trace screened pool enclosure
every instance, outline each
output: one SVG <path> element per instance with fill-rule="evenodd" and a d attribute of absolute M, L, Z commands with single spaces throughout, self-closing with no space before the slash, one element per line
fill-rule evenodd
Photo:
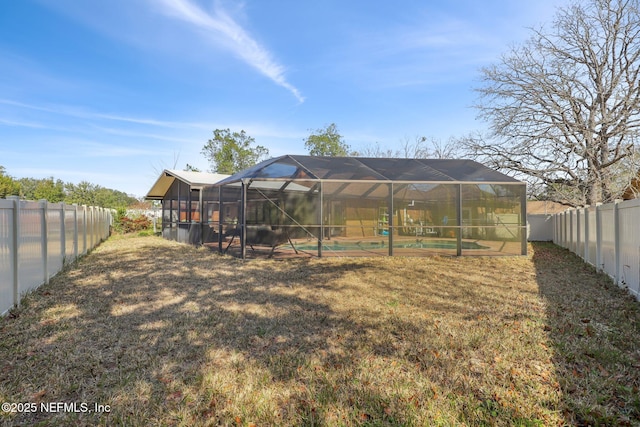
<path fill-rule="evenodd" d="M 242 257 L 263 255 L 274 256 L 351 256 L 506 255 L 526 255 L 526 189 L 525 184 L 470 160 L 448 160 L 298 156 L 287 155 L 265 161 L 203 189 L 201 203 L 203 226 L 208 228 L 204 244 L 220 251 Z"/>

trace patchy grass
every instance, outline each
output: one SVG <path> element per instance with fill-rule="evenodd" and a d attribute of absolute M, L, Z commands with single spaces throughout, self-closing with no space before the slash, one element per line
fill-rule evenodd
<path fill-rule="evenodd" d="M 23 300 L 22 306 L 0 322 L 0 402 L 88 404 L 89 412 L 0 413 L 0 423 L 7 425 L 256 425 L 498 425 L 543 426 L 556 425 L 640 425 L 640 305 L 570 253 L 552 245 L 534 244 L 531 257 L 493 258 L 383 258 L 265 260 L 243 261 L 153 237 L 114 237 Z M 111 412 L 93 413 L 94 404 L 109 406 Z"/>

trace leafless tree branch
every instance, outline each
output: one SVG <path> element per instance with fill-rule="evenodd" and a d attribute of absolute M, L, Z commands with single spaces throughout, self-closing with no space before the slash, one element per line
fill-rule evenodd
<path fill-rule="evenodd" d="M 531 191 L 541 191 L 540 196 L 572 205 L 592 204 L 611 201 L 625 192 L 620 183 L 629 183 L 639 170 L 638 156 L 634 155 L 640 135 L 640 27 L 639 0 L 590 0 L 559 9 L 551 30 L 532 29 L 532 36 L 524 45 L 513 48 L 501 58 L 500 62 L 482 69 L 482 85 L 477 89 L 480 95 L 477 107 L 480 117 L 490 123 L 490 133 L 485 137 L 463 137 L 464 146 L 472 155 L 497 169 L 509 171 L 530 183 Z"/>

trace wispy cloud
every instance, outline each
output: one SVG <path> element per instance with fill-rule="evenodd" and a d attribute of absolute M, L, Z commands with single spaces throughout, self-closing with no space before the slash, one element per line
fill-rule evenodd
<path fill-rule="evenodd" d="M 528 34 L 527 25 L 535 25 L 544 20 L 544 14 L 551 14 L 553 10 L 550 3 L 559 4 L 569 0 L 540 0 L 536 2 L 512 2 L 501 0 L 491 7 L 479 2 L 466 2 L 464 7 L 446 2 L 417 2 L 410 16 L 402 14 L 403 19 L 389 20 L 382 31 L 373 26 L 363 26 L 356 22 L 350 27 L 344 44 L 331 53 L 337 58 L 327 63 L 336 64 L 338 75 L 356 79 L 354 83 L 368 88 L 381 89 L 391 89 L 413 87 L 439 87 L 469 82 L 476 77 L 480 68 L 494 61 L 511 43 L 526 39 Z"/>
<path fill-rule="evenodd" d="M 94 126 L 93 129 L 105 134 L 130 137 L 134 137 L 138 139 L 148 139 L 172 142 L 181 143 L 190 143 L 194 140 L 186 137 L 175 137 L 168 135 L 156 133 L 140 132 L 126 130 L 122 129 L 98 126 Z"/>
<path fill-rule="evenodd" d="M 77 140 L 70 141 L 75 150 L 85 157 L 95 157 L 99 158 L 110 157 L 143 157 L 152 155 L 155 151 L 153 147 L 120 146 L 107 143 L 107 144 L 89 140 L 75 139 Z M 168 151 L 162 154 L 168 154 Z"/>
<path fill-rule="evenodd" d="M 0 125 L 52 130 L 64 132 L 85 133 L 92 133 L 97 130 L 100 134 L 106 134 L 181 143 L 192 143 L 195 139 L 202 138 L 202 131 L 210 132 L 214 129 L 227 128 L 244 130 L 253 136 L 260 139 L 277 139 L 301 141 L 306 133 L 283 126 L 274 126 L 270 123 L 250 121 L 224 121 L 220 122 L 200 121 L 169 121 L 132 116 L 120 115 L 88 110 L 77 106 L 64 104 L 35 104 L 0 98 L 0 106 L 5 105 L 13 108 L 13 113 L 21 109 L 29 110 L 46 113 L 36 121 L 3 117 L 0 109 Z M 62 116 L 73 119 L 81 119 L 81 122 L 72 122 L 61 121 L 66 124 L 61 126 L 61 122 L 56 116 Z M 122 123 L 122 128 L 117 124 L 111 126 L 108 122 Z M 177 132 L 167 132 L 169 130 Z"/>
<path fill-rule="evenodd" d="M 44 129 L 48 128 L 47 126 L 39 123 L 22 121 L 11 120 L 0 117 L 0 124 L 8 126 L 19 127 L 23 127 L 37 129 Z"/>
<path fill-rule="evenodd" d="M 208 13 L 188 0 L 154 0 L 151 4 L 160 6 L 162 12 L 170 17 L 184 21 L 192 25 L 197 29 L 203 31 L 205 35 L 217 43 L 225 46 L 241 59 L 280 86 L 288 90 L 302 103 L 304 98 L 298 89 L 288 82 L 285 76 L 284 67 L 275 61 L 270 52 L 257 41 L 222 8 L 217 2 L 212 13 Z"/>
<path fill-rule="evenodd" d="M 5 105 L 71 117 L 85 119 L 115 121 L 156 127 L 171 128 L 193 128 L 200 129 L 210 127 L 206 123 L 186 122 L 166 121 L 149 118 L 125 116 L 107 113 L 88 111 L 82 108 L 66 105 L 37 105 L 0 98 L 0 105 Z M 30 127 L 50 127 L 43 124 L 13 121 L 6 120 L 6 124 L 10 125 Z"/>

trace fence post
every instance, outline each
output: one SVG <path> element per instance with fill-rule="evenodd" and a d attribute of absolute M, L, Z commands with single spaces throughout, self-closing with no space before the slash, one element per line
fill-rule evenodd
<path fill-rule="evenodd" d="M 6 198 L 13 201 L 13 222 L 12 226 L 13 232 L 11 245 L 13 250 L 12 255 L 13 283 L 13 302 L 14 306 L 19 306 L 20 301 L 19 288 L 19 256 L 20 234 L 20 200 L 18 196 L 10 196 Z"/>
<path fill-rule="evenodd" d="M 93 224 L 92 218 L 92 214 L 93 210 L 91 206 L 88 206 L 86 212 L 86 226 L 85 231 L 87 238 L 87 251 L 88 253 L 93 246 L 92 224 Z"/>
<path fill-rule="evenodd" d="M 82 205 L 83 217 L 83 254 L 86 254 L 87 250 L 87 207 L 86 205 Z"/>
<path fill-rule="evenodd" d="M 98 237 L 99 237 L 98 241 L 101 243 L 104 237 L 104 231 L 103 233 L 104 228 L 103 213 L 101 206 L 97 208 L 98 216 Z"/>
<path fill-rule="evenodd" d="M 589 225 L 589 205 L 587 205 L 583 208 L 584 210 L 584 231 L 583 235 L 584 245 L 584 249 L 583 254 L 585 262 L 589 263 L 589 244 L 590 240 Z"/>
<path fill-rule="evenodd" d="M 40 199 L 39 202 L 40 207 L 41 223 L 41 231 L 40 235 L 41 239 L 41 252 L 43 272 L 43 283 L 47 284 L 49 280 L 48 269 L 48 225 L 47 221 L 48 203 L 46 199 Z"/>
<path fill-rule="evenodd" d="M 60 227 L 61 239 L 61 246 L 62 266 L 64 267 L 67 262 L 66 251 L 66 210 L 65 203 L 61 201 L 60 205 L 61 213 Z"/>
<path fill-rule="evenodd" d="M 573 251 L 573 243 L 574 239 L 573 232 L 573 215 L 571 210 L 569 210 L 568 213 L 568 236 L 567 241 L 568 243 L 567 248 L 571 251 Z"/>
<path fill-rule="evenodd" d="M 95 211 L 96 233 L 96 245 L 100 243 L 102 240 L 102 223 L 101 208 L 96 206 Z"/>
<path fill-rule="evenodd" d="M 92 247 L 95 247 L 100 242 L 99 229 L 99 208 L 94 206 L 93 211 L 93 235 L 94 233 L 93 243 Z"/>
<path fill-rule="evenodd" d="M 563 247 L 567 249 L 569 248 L 569 244 L 570 222 L 569 223 L 570 212 L 568 209 L 565 213 L 563 223 L 564 230 L 563 237 Z"/>
<path fill-rule="evenodd" d="M 570 216 L 570 211 L 568 210 L 564 212 L 563 225 L 563 244 L 562 246 L 567 249 L 569 249 L 569 244 L 570 222 L 569 223 Z"/>
<path fill-rule="evenodd" d="M 78 238 L 78 207 L 77 203 L 73 203 L 74 225 L 74 238 L 73 236 L 74 242 L 74 260 L 78 258 L 78 243 L 79 245 Z"/>
<path fill-rule="evenodd" d="M 93 224 L 92 229 L 93 233 L 92 246 L 93 249 L 99 243 L 98 228 L 98 208 L 94 207 L 92 207 L 92 218 Z"/>
<path fill-rule="evenodd" d="M 582 229 L 581 212 L 581 208 L 577 208 L 576 211 L 576 231 L 575 246 L 574 253 L 581 257 L 584 255 L 580 253 L 580 246 L 582 237 Z"/>
<path fill-rule="evenodd" d="M 620 233 L 619 204 L 620 200 L 615 200 L 614 203 L 614 249 L 615 271 L 615 283 L 620 286 Z"/>
<path fill-rule="evenodd" d="M 555 236 L 557 239 L 556 243 L 560 246 L 564 245 L 563 244 L 563 226 L 564 216 L 563 212 L 558 213 L 554 215 L 554 216 L 556 220 L 556 236 Z"/>
<path fill-rule="evenodd" d="M 566 223 L 566 211 L 560 214 L 561 216 L 560 232 L 561 240 L 561 245 L 562 247 L 566 247 L 566 234 L 567 230 Z"/>
<path fill-rule="evenodd" d="M 104 208 L 100 207 L 97 209 L 99 210 L 99 214 L 100 220 L 99 224 L 100 242 L 101 242 L 106 238 L 105 235 L 105 217 Z"/>
<path fill-rule="evenodd" d="M 521 207 L 520 207 L 522 219 L 520 225 L 525 227 L 522 229 L 525 236 L 521 236 L 521 255 L 527 255 L 528 245 L 528 234 L 527 213 L 527 209 L 526 196 L 521 194 Z M 525 191 L 526 193 L 526 186 Z"/>
<path fill-rule="evenodd" d="M 597 202 L 596 207 L 596 268 L 599 272 L 603 270 L 602 255 L 602 227 L 601 208 L 602 204 Z"/>
<path fill-rule="evenodd" d="M 86 227 L 85 231 L 87 238 L 87 252 L 89 252 L 93 246 L 92 225 L 93 221 L 92 220 L 92 210 L 91 206 L 87 206 L 86 213 Z"/>

